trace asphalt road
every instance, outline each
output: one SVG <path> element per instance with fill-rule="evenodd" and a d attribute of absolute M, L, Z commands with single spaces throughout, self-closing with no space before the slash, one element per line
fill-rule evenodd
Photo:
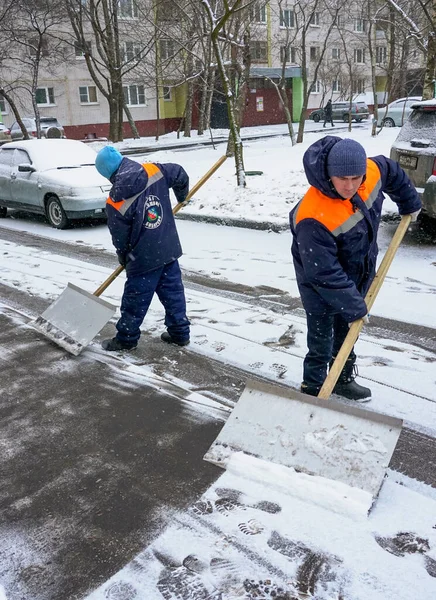
<path fill-rule="evenodd" d="M 93 347 L 77 358 L 68 355 L 29 327 L 27 316 L 41 314 L 48 302 L 0 284 L 0 363 L 2 370 L 0 385 L 0 579 L 8 592 L 8 600 L 76 600 L 104 581 L 129 561 L 155 537 L 176 511 L 192 504 L 219 475 L 220 470 L 201 459 L 229 415 L 229 408 L 239 396 L 249 373 L 200 356 L 191 350 L 170 347 L 145 334 L 146 343 L 140 345 L 130 364 Z M 433 438 L 411 429 L 403 429 L 390 468 L 436 487 L 436 446 Z M 56 251 L 79 259 L 115 267 L 115 258 L 107 253 L 66 244 L 56 244 Z M 187 285 L 201 286 L 212 293 L 235 293 L 257 302 L 263 290 L 252 288 L 217 289 L 213 280 L 201 280 L 194 274 L 187 274 Z M 53 251 L 52 241 L 0 229 L 3 239 L 12 234 L 19 243 Z M 434 339 L 434 331 L 423 329 L 409 335 L 393 323 L 379 323 L 381 328 L 392 326 L 392 335 L 414 336 L 423 344 Z M 187 389 L 169 382 L 172 377 L 187 382 Z M 298 301 L 289 298 L 289 310 L 298 310 Z"/>

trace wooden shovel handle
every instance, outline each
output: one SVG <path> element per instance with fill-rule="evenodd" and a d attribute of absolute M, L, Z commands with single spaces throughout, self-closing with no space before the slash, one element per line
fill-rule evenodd
<path fill-rule="evenodd" d="M 227 155 L 223 155 L 211 168 L 194 186 L 189 192 L 184 202 L 178 204 L 174 207 L 172 211 L 174 215 L 182 208 L 187 204 L 192 197 L 198 190 L 215 172 L 225 161 L 227 159 Z M 93 294 L 98 297 L 104 292 L 107 288 L 122 272 L 125 268 L 124 266 L 120 265 L 100 286 Z"/>
<path fill-rule="evenodd" d="M 372 307 L 399 246 L 411 222 L 411 215 L 403 215 L 400 222 L 375 276 L 373 281 L 365 298 L 365 302 L 369 312 Z M 363 318 L 351 323 L 349 331 L 338 354 L 317 397 L 326 400 L 329 398 L 350 353 L 359 335 L 364 323 Z"/>
<path fill-rule="evenodd" d="M 227 159 L 227 155 L 223 155 L 211 168 L 194 186 L 189 192 L 184 202 L 178 204 L 174 207 L 173 212 L 174 215 L 189 202 L 189 201 L 195 194 L 198 190 L 215 172 L 225 161 Z"/>

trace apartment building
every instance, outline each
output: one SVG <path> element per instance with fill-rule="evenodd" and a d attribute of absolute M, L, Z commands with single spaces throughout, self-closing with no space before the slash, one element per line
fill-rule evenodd
<path fill-rule="evenodd" d="M 303 104 L 304 73 L 311 88 L 307 103 L 308 111 L 324 105 L 328 98 L 335 100 L 354 98 L 373 104 L 371 77 L 370 41 L 376 64 L 376 88 L 379 104 L 387 101 L 385 94 L 389 53 L 387 37 L 383 26 L 374 27 L 369 38 L 368 22 L 362 15 L 362 4 L 350 2 L 339 13 L 332 11 L 329 4 L 307 2 L 304 9 L 289 0 L 271 0 L 252 5 L 249 10 L 251 69 L 243 125 L 285 122 L 284 112 L 274 84 L 279 81 L 284 71 L 294 122 L 299 120 Z M 183 75 L 183 44 L 177 40 L 188 39 L 196 30 L 189 27 L 181 33 L 182 26 L 174 11 L 168 7 L 169 0 L 160 0 L 160 10 L 155 15 L 156 22 L 144 20 L 140 7 L 144 5 L 143 0 L 120 0 L 120 51 L 126 65 L 138 58 L 135 68 L 126 68 L 123 77 L 123 90 L 127 105 L 140 135 L 154 135 L 159 121 L 160 133 L 177 129 L 183 116 L 186 102 L 186 79 Z M 108 135 L 109 109 L 107 100 L 91 77 L 85 61 L 85 51 L 96 53 L 96 42 L 89 28 L 83 47 L 72 39 L 72 32 L 65 31 L 64 61 L 40 73 L 36 99 L 42 116 L 56 116 L 64 126 L 68 137 L 79 139 Z M 226 109 L 221 100 L 212 106 L 212 126 L 225 126 Z M 22 93 L 17 99 L 22 116 L 33 114 L 30 94 Z M 422 56 L 413 48 L 407 63 L 411 70 L 422 67 Z M 10 127 L 14 117 L 4 100 L 0 100 L 0 107 L 4 123 Z M 150 31 L 157 23 L 160 35 L 152 50 Z M 132 135 L 126 118 L 123 126 L 125 136 Z M 7 70 L 3 69 L 3 78 L 7 77 Z M 420 92 L 415 86 L 414 95 Z"/>

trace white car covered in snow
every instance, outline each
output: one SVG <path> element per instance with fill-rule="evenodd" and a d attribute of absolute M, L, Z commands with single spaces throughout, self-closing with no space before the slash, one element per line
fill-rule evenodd
<path fill-rule="evenodd" d="M 0 217 L 6 217 L 8 207 L 45 215 L 54 228 L 65 229 L 73 219 L 94 218 L 104 218 L 106 201 L 111 186 L 108 180 L 101 176 L 95 168 L 96 151 L 80 141 L 64 139 L 39 139 L 7 143 L 0 147 Z"/>

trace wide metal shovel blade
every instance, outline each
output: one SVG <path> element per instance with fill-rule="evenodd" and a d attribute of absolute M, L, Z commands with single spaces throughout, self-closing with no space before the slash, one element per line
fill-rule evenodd
<path fill-rule="evenodd" d="M 32 326 L 57 344 L 76 356 L 89 344 L 116 312 L 116 307 L 95 295 L 68 282 L 67 287 L 57 299 L 46 309 L 44 313 L 31 323 Z"/>
<path fill-rule="evenodd" d="M 338 402 L 332 399 L 328 401 L 305 395 L 299 392 L 249 380 L 242 394 L 221 432 L 203 459 L 224 468 L 234 452 L 243 452 L 261 459 L 294 468 L 298 471 L 340 481 L 349 485 L 369 492 L 373 497 L 377 496 L 402 428 L 402 420 Z"/>

